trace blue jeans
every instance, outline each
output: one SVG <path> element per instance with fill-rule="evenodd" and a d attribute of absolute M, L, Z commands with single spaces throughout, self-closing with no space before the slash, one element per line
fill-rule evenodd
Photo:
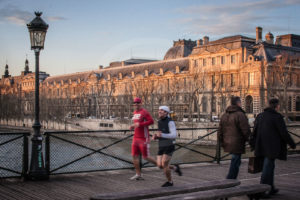
<path fill-rule="evenodd" d="M 228 174 L 226 178 L 229 179 L 236 179 L 238 175 L 239 171 L 239 169 L 241 162 L 241 154 L 232 154 L 232 157 L 230 166 Z"/>
<path fill-rule="evenodd" d="M 264 161 L 263 168 L 261 176 L 261 181 L 259 182 L 263 184 L 267 184 L 270 185 L 274 190 L 274 175 L 275 163 L 275 159 L 270 159 L 266 157 L 265 156 Z"/>

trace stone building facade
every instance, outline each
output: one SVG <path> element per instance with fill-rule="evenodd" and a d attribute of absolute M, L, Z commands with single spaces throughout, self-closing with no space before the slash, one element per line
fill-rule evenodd
<path fill-rule="evenodd" d="M 261 111 L 266 105 L 267 100 L 272 97 L 277 97 L 282 100 L 284 113 L 294 119 L 300 119 L 300 36 L 292 34 L 277 36 L 274 43 L 274 37 L 271 33 L 267 33 L 264 41 L 262 37 L 262 28 L 256 27 L 256 38 L 251 38 L 240 35 L 232 36 L 209 42 L 209 37 L 205 37 L 196 41 L 186 40 L 174 41 L 173 47 L 168 50 L 162 61 L 132 59 L 125 61 L 112 63 L 107 67 L 89 71 L 56 76 L 52 76 L 42 73 L 40 83 L 41 119 L 55 119 L 62 120 L 69 117 L 112 118 L 130 119 L 132 111 L 132 98 L 139 95 L 143 99 L 144 105 L 155 116 L 159 105 L 165 104 L 170 106 L 177 120 L 192 120 L 215 119 L 222 113 L 229 104 L 231 95 L 241 96 L 243 107 L 249 115 L 253 116 Z M 7 66 L 5 73 L 0 81 L 1 101 L 1 117 L 12 117 L 10 109 L 14 109 L 20 112 L 20 116 L 29 116 L 33 111 L 34 74 L 29 70 L 28 61 L 25 62 L 25 71 L 19 76 L 13 77 L 9 75 Z"/>

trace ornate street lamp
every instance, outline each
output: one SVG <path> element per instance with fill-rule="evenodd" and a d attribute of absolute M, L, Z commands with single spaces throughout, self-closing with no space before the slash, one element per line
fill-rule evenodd
<path fill-rule="evenodd" d="M 34 180 L 38 180 L 47 179 L 48 175 L 46 170 L 44 166 L 43 154 L 42 149 L 42 136 L 40 132 L 41 126 L 39 120 L 39 58 L 40 50 L 44 48 L 44 44 L 46 33 L 49 25 L 45 23 L 41 18 L 42 12 L 35 12 L 36 17 L 27 25 L 30 35 L 31 48 L 35 53 L 35 119 L 33 127 L 34 131 L 34 134 L 32 138 L 32 149 L 30 169 L 29 174 L 29 178 Z"/>

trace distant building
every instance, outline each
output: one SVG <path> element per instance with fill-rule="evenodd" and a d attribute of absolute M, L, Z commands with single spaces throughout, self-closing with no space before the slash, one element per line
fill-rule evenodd
<path fill-rule="evenodd" d="M 229 104 L 231 95 L 241 96 L 243 107 L 250 117 L 262 111 L 267 104 L 267 100 L 272 97 L 279 97 L 283 103 L 282 107 L 290 118 L 300 120 L 300 36 L 292 34 L 277 36 L 275 43 L 273 33 L 267 33 L 264 41 L 262 37 L 262 28 L 256 27 L 256 38 L 251 38 L 240 35 L 232 36 L 209 42 L 209 37 L 205 36 L 197 41 L 183 40 L 174 41 L 173 47 L 168 50 L 162 61 L 139 59 L 131 59 L 124 61 L 111 63 L 108 67 L 99 66 L 99 69 L 83 72 L 54 76 L 49 76 L 45 73 L 40 83 L 41 97 L 41 111 L 43 119 L 52 118 L 61 119 L 74 116 L 104 118 L 130 118 L 132 111 L 132 98 L 139 95 L 143 100 L 145 107 L 155 115 L 159 105 L 165 104 L 170 106 L 177 120 L 208 119 L 217 119 Z M 27 105 L 32 109 L 32 98 L 28 94 L 34 90 L 34 74 L 26 67 L 21 76 L 11 77 L 6 71 L 0 82 L 0 87 L 2 102 L 5 95 L 21 95 L 24 113 L 28 112 Z"/>
<path fill-rule="evenodd" d="M 22 113 L 23 116 L 30 114 L 32 114 L 34 109 L 34 98 L 33 94 L 35 89 L 35 73 L 29 70 L 29 63 L 27 59 L 25 61 L 25 65 L 24 69 L 19 76 L 13 76 L 9 75 L 8 67 L 10 66 L 6 65 L 5 70 L 5 74 L 0 81 L 0 94 L 1 108 L 0 115 L 2 118 L 7 116 L 11 117 L 16 115 L 14 114 Z M 50 75 L 40 71 L 40 82 L 43 82 Z"/>

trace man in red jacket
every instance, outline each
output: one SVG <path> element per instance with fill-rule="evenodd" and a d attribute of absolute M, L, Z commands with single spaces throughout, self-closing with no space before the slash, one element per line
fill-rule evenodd
<path fill-rule="evenodd" d="M 153 119 L 149 113 L 146 109 L 142 108 L 142 102 L 140 98 L 136 97 L 134 100 L 135 112 L 134 110 L 132 121 L 133 119 L 133 123 L 130 127 L 131 130 L 134 129 L 134 134 L 132 144 L 132 149 L 133 163 L 137 174 L 130 178 L 130 180 L 143 180 L 141 173 L 139 161 L 139 155 L 142 154 L 143 158 L 148 161 L 151 162 L 156 165 L 156 160 L 150 156 L 150 139 L 149 130 L 148 126 L 149 126 L 154 123 Z"/>

